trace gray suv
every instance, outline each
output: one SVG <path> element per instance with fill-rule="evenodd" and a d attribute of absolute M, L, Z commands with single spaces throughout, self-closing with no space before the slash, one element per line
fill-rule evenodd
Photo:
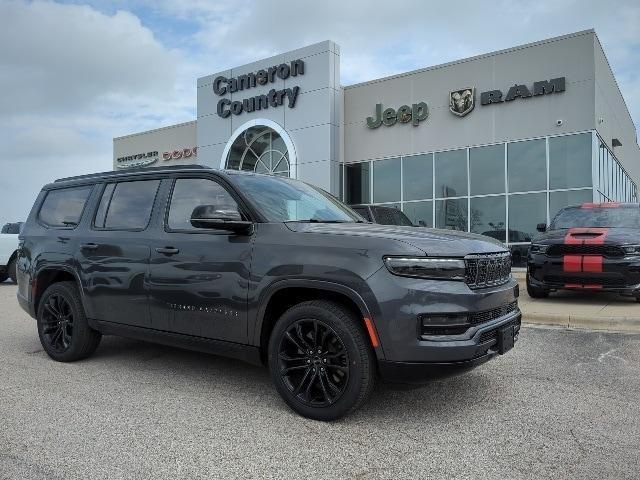
<path fill-rule="evenodd" d="M 518 337 L 521 315 L 517 305 L 518 286 L 510 274 L 509 251 L 499 242 L 479 235 L 421 228 L 370 224 L 326 192 L 297 180 L 235 171 L 217 171 L 199 165 L 102 173 L 58 180 L 42 188 L 21 234 L 17 266 L 19 303 L 36 320 L 41 344 L 52 359 L 65 362 L 86 358 L 96 350 L 102 335 L 117 335 L 213 353 L 268 366 L 277 391 L 293 410 L 310 418 L 333 421 L 365 403 L 379 377 L 394 382 L 420 382 L 465 371 L 508 351 Z"/>

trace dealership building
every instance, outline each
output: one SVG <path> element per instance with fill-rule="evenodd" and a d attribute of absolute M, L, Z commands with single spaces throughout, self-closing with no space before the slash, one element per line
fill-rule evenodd
<path fill-rule="evenodd" d="M 197 79 L 197 120 L 114 139 L 114 169 L 196 163 L 223 169 L 240 169 L 296 178 L 317 185 L 351 204 L 387 205 L 402 209 L 416 224 L 475 232 L 497 238 L 511 245 L 517 258 L 527 247 L 538 223 L 548 222 L 563 205 L 595 201 L 637 201 L 637 189 L 640 178 L 640 151 L 633 122 L 595 31 L 588 30 L 353 85 L 340 85 L 340 47 L 329 40 Z"/>

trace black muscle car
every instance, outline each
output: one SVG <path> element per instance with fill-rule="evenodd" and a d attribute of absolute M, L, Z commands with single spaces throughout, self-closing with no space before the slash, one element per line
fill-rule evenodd
<path fill-rule="evenodd" d="M 532 240 L 527 259 L 527 289 L 530 296 L 534 298 L 548 297 L 549 292 L 560 289 L 573 289 L 589 291 L 611 291 L 635 297 L 640 303 L 640 205 L 636 203 L 610 203 L 586 203 L 579 206 L 571 206 L 561 209 L 548 227 L 544 224 L 538 224 L 538 230 L 543 233 Z"/>

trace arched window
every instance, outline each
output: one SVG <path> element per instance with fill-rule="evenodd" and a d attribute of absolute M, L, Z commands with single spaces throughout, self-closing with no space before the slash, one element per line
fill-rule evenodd
<path fill-rule="evenodd" d="M 268 126 L 252 126 L 241 133 L 233 142 L 228 151 L 225 168 L 289 177 L 290 173 L 290 166 L 289 153 L 285 142 L 278 132 Z"/>

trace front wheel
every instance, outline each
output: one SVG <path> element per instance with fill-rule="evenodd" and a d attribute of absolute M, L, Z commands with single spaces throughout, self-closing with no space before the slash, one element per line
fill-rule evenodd
<path fill-rule="evenodd" d="M 38 305 L 37 324 L 39 337 L 44 350 L 52 359 L 62 362 L 69 362 L 79 360 L 87 357 L 95 351 L 101 339 L 101 334 L 90 327 L 86 318 L 77 286 L 74 282 L 60 282 L 52 285 L 46 289 Z"/>
<path fill-rule="evenodd" d="M 284 313 L 274 327 L 269 344 L 269 365 L 272 379 L 279 393 L 290 407 L 302 416 L 318 420 L 328 421 L 335 420 L 359 408 L 369 397 L 375 384 L 376 370 L 375 355 L 358 317 L 339 304 L 331 301 L 318 300 L 304 302 L 294 306 Z"/>
<path fill-rule="evenodd" d="M 549 296 L 549 291 L 544 289 L 533 286 L 530 282 L 529 276 L 527 273 L 526 282 L 527 292 L 529 297 L 537 299 L 546 298 Z"/>

